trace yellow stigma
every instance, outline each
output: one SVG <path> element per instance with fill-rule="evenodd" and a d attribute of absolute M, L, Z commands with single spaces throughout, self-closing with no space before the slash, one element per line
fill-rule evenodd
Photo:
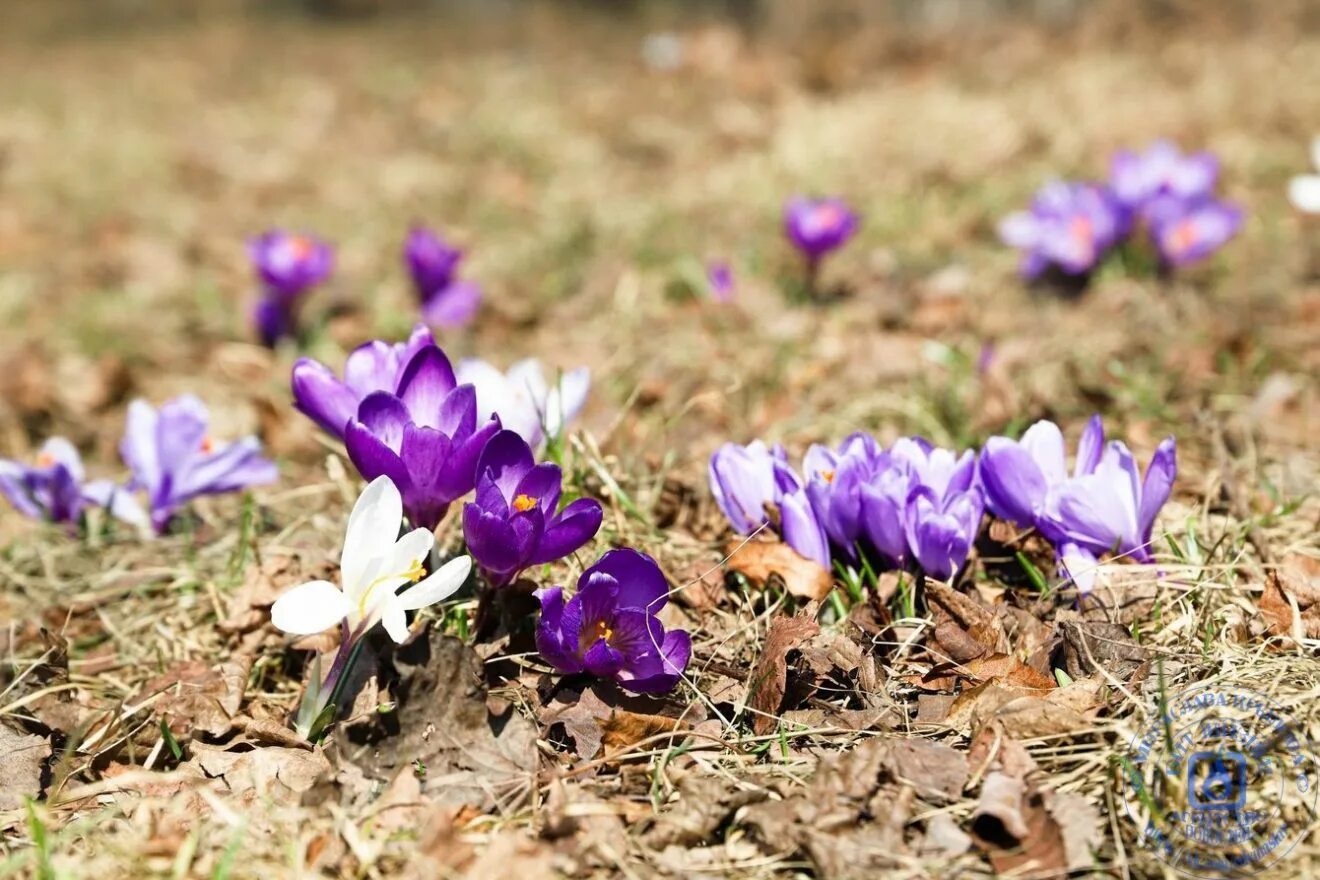
<path fill-rule="evenodd" d="M 365 616 L 370 606 L 370 598 L 375 589 L 382 583 L 397 578 L 401 578 L 411 583 L 417 583 L 425 577 L 426 572 L 421 559 L 414 559 L 407 570 L 398 573 L 382 575 L 374 579 L 363 593 L 359 602 L 359 614 Z"/>
<path fill-rule="evenodd" d="M 306 236 L 296 235 L 288 238 L 288 246 L 295 259 L 304 259 L 308 257 L 312 250 L 312 245 L 310 241 Z"/>
<path fill-rule="evenodd" d="M 827 469 L 819 472 L 819 474 L 824 481 L 828 483 L 832 483 L 836 475 L 836 471 L 832 469 Z"/>
<path fill-rule="evenodd" d="M 54 456 L 47 452 L 41 452 L 36 458 L 35 462 L 37 467 L 45 468 L 53 466 L 56 462 Z"/>
<path fill-rule="evenodd" d="M 604 620 L 596 622 L 595 633 L 597 639 L 603 639 L 608 643 L 613 634 L 612 630 Z"/>
<path fill-rule="evenodd" d="M 512 504 L 513 508 L 519 512 L 525 512 L 532 509 L 537 506 L 537 500 L 526 494 L 517 495 Z"/>
<path fill-rule="evenodd" d="M 214 451 L 215 445 L 213 439 L 209 436 L 204 436 L 200 444 L 200 451 L 204 454 L 210 454 Z"/>
<path fill-rule="evenodd" d="M 1194 220 L 1188 217 L 1176 225 L 1171 237 L 1172 248 L 1179 253 L 1183 253 L 1191 249 L 1197 242 L 1199 238 L 1199 230 Z"/>

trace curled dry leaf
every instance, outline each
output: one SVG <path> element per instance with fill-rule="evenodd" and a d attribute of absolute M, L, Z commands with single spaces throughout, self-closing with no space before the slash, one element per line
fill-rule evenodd
<path fill-rule="evenodd" d="M 1261 614 L 1265 619 L 1272 635 L 1297 639 L 1320 639 L 1320 560 L 1296 553 L 1287 556 L 1274 571 L 1269 572 L 1259 606 Z"/>
<path fill-rule="evenodd" d="M 208 777 L 221 780 L 230 793 L 254 799 L 269 797 L 278 804 L 297 804 L 304 793 L 330 774 L 331 766 L 323 751 L 269 746 L 251 749 L 237 750 L 193 744 L 194 756 L 185 766 L 195 767 Z"/>
<path fill-rule="evenodd" d="M 1058 628 L 1062 638 L 1057 664 L 1074 680 L 1094 675 L 1108 675 L 1127 684 L 1148 663 L 1149 651 L 1135 642 L 1127 628 L 1119 624 L 1095 621 L 1064 621 L 1059 621 Z"/>
<path fill-rule="evenodd" d="M 1100 816 L 1096 808 L 1082 797 L 1039 788 L 1034 782 L 995 770 L 985 778 L 971 827 L 973 837 L 999 875 L 1061 878 L 1071 871 L 1088 868 L 1092 862 L 1092 850 L 1100 841 Z"/>
<path fill-rule="evenodd" d="M 794 617 L 779 615 L 771 623 L 761 655 L 748 680 L 748 709 L 752 713 L 751 726 L 756 735 L 763 735 L 773 730 L 787 689 L 787 655 L 818 633 L 820 629 L 811 610 L 805 610 Z"/>
<path fill-rule="evenodd" d="M 729 569 L 743 575 L 755 585 L 763 586 L 773 578 L 781 580 L 786 590 L 792 595 L 811 600 L 822 600 L 833 587 L 833 579 L 829 571 L 817 563 L 802 556 L 786 544 L 779 541 L 750 540 L 745 542 L 738 540 L 730 543 L 726 549 Z"/>

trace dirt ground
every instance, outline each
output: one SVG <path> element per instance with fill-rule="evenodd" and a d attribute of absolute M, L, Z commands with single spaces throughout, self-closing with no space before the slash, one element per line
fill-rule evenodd
<path fill-rule="evenodd" d="M 1320 224 L 1296 215 L 1284 196 L 1290 176 L 1306 171 L 1320 96 L 1320 8 L 1301 2 L 1270 5 L 1096 2 L 1054 20 L 913 18 L 830 2 L 813 13 L 775 2 L 753 23 L 661 6 L 613 16 L 588 3 L 338 18 L 206 4 L 135 22 L 58 3 L 0 34 L 0 457 L 28 459 L 48 434 L 69 436 L 97 475 L 121 476 L 117 451 L 127 400 L 195 392 L 211 406 L 221 438 L 257 432 L 282 469 L 277 485 L 201 502 L 185 532 L 147 542 L 119 533 L 78 539 L 0 509 L 0 732 L 0 877 L 938 877 L 1173 876 L 1123 805 L 1124 748 L 1149 725 L 1160 696 L 1199 682 L 1255 690 L 1285 709 L 1307 754 L 1320 723 Z M 268 605 L 284 587 L 333 573 L 357 480 L 342 453 L 290 406 L 289 367 L 303 353 L 337 366 L 363 340 L 406 336 L 416 316 L 398 248 L 418 219 L 449 231 L 470 253 L 465 272 L 488 290 L 479 319 L 438 339 L 451 356 L 591 367 L 594 387 L 566 458 L 570 484 L 606 505 L 596 541 L 537 580 L 567 585 L 607 547 L 630 544 L 655 556 L 676 588 L 670 619 L 695 635 L 689 681 L 663 701 L 559 681 L 531 650 L 526 620 L 464 645 L 476 597 L 456 598 L 404 649 L 374 645 L 352 718 L 316 750 L 286 730 L 316 638 L 294 643 L 268 625 Z M 1178 438 L 1179 480 L 1159 522 L 1158 565 L 1108 567 L 1101 608 L 1035 586 L 984 546 L 957 589 L 933 587 L 918 618 L 895 619 L 884 595 L 817 610 L 780 578 L 746 578 L 705 480 L 708 456 L 723 441 L 783 441 L 793 456 L 861 429 L 964 448 L 1050 417 L 1073 439 L 1093 411 L 1145 461 L 1166 434 Z M 1164 138 L 1220 156 L 1224 193 L 1247 211 L 1243 233 L 1211 261 L 1169 279 L 1111 266 L 1075 299 L 1025 288 L 994 225 L 1052 177 L 1102 178 L 1112 151 Z M 339 247 L 335 278 L 309 302 L 309 342 L 269 352 L 251 342 L 246 238 L 272 225 L 316 230 Z M 843 193 L 864 217 L 858 237 L 825 267 L 825 301 L 798 302 L 783 292 L 797 267 L 780 231 L 782 201 L 796 192 Z M 1314 814 L 1292 805 L 1290 851 L 1267 876 L 1311 876 L 1320 869 Z M 1001 638 L 999 662 L 941 664 L 939 625 Z M 692 293 L 707 259 L 730 261 L 738 292 L 727 306 Z M 748 712 L 749 691 L 766 672 L 784 679 L 771 714 Z M 1021 661 L 1045 644 L 1064 676 L 1046 679 Z M 24 749 L 41 756 L 35 787 L 19 780 Z M 647 65 L 656 45 L 678 49 L 673 66 Z M 439 539 L 457 550 L 462 531 L 450 517 Z"/>

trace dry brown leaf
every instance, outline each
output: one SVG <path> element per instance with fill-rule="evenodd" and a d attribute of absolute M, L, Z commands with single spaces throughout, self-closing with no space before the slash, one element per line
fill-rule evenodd
<path fill-rule="evenodd" d="M 514 708 L 501 717 L 492 716 L 488 709 L 483 665 L 475 653 L 461 641 L 432 629 L 395 651 L 392 662 L 400 677 L 396 691 L 398 710 L 380 717 L 381 735 L 356 764 L 371 778 L 389 781 L 403 768 L 413 766 L 422 778 L 422 793 L 437 804 L 472 804 L 482 809 L 507 808 L 522 803 L 532 788 L 537 764 L 536 727 Z"/>
<path fill-rule="evenodd" d="M 35 799 L 40 796 L 43 767 L 52 754 L 50 742 L 45 736 L 27 735 L 14 730 L 6 724 L 0 723 L 0 811 L 22 809 L 26 797 Z"/>
<path fill-rule="evenodd" d="M 1259 606 L 1260 612 L 1265 619 L 1272 635 L 1286 637 L 1315 639 L 1320 638 L 1320 560 L 1293 552 L 1274 570 L 1269 572 Z"/>
<path fill-rule="evenodd" d="M 989 859 L 995 871 L 1000 874 L 1050 878 L 1064 876 L 1068 864 L 1061 829 L 1048 813 L 1044 793 L 1030 788 L 1023 780 L 995 771 L 984 780 L 980 799 L 972 817 L 972 836 Z"/>
<path fill-rule="evenodd" d="M 194 755 L 187 765 L 199 769 L 208 777 L 221 779 L 231 794 L 255 797 L 269 797 L 280 804 L 293 804 L 299 802 L 301 795 L 331 773 L 331 765 L 320 748 L 313 751 L 270 746 L 236 751 L 194 743 Z"/>
<path fill-rule="evenodd" d="M 1133 639 L 1128 629 L 1120 624 L 1096 621 L 1076 621 L 1060 620 L 1058 628 L 1063 640 L 1060 646 L 1060 660 L 1057 664 L 1074 680 L 1097 674 L 1105 673 L 1126 684 L 1148 662 L 1149 652 Z"/>
<path fill-rule="evenodd" d="M 607 756 L 624 750 L 649 737 L 688 728 L 691 723 L 705 716 L 686 710 L 690 707 L 671 704 L 659 700 L 626 694 L 612 684 L 600 682 L 580 692 L 570 690 L 562 692 L 540 712 L 539 720 L 548 727 L 561 723 L 567 735 L 574 740 L 575 751 L 584 759 L 593 758 L 604 744 Z"/>
<path fill-rule="evenodd" d="M 216 668 L 199 661 L 185 661 L 176 664 L 165 673 L 146 682 L 139 693 L 138 702 L 150 700 L 153 710 L 168 726 L 177 739 L 188 739 L 197 731 L 216 737 L 221 736 L 233 729 L 246 689 L 247 678 L 253 659 L 251 654 L 236 653 L 229 661 Z"/>
<path fill-rule="evenodd" d="M 756 734 L 763 735 L 773 730 L 787 689 L 787 654 L 802 645 L 820 631 L 811 610 L 805 610 L 794 617 L 779 615 L 771 623 L 761 655 L 748 680 L 748 707 L 752 714 L 751 727 Z"/>
<path fill-rule="evenodd" d="M 788 545 L 778 541 L 745 541 L 734 541 L 727 548 L 729 569 L 742 574 L 755 585 L 763 586 L 773 578 L 780 578 L 789 594 L 811 600 L 822 600 L 834 586 L 831 573 L 819 564 L 800 555 Z"/>
<path fill-rule="evenodd" d="M 926 593 L 935 623 L 933 648 L 943 656 L 956 663 L 964 663 L 976 658 L 1010 651 L 1010 644 L 999 615 L 976 599 L 938 582 L 927 580 Z"/>

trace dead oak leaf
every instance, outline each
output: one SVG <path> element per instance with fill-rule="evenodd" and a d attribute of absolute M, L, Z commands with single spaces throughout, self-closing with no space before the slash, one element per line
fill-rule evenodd
<path fill-rule="evenodd" d="M 332 767 L 321 749 L 311 750 L 270 746 L 243 750 L 233 750 L 193 744 L 194 757 L 186 764 L 201 770 L 207 777 L 222 779 L 231 794 L 258 797 L 268 797 L 280 804 L 297 804 L 304 793 L 330 774 Z"/>
<path fill-rule="evenodd" d="M 732 542 L 726 549 L 729 569 L 743 575 L 755 585 L 764 586 L 774 578 L 779 579 L 791 595 L 811 600 L 822 600 L 833 588 L 833 578 L 830 572 L 818 563 L 802 556 L 789 546 L 779 541 L 744 541 Z"/>
<path fill-rule="evenodd" d="M 0 811 L 22 809 L 26 798 L 37 798 L 41 793 L 41 783 L 43 767 L 52 754 L 50 742 L 45 736 L 27 735 L 14 730 L 7 725 L 0 723 Z"/>
<path fill-rule="evenodd" d="M 580 692 L 571 690 L 560 693 L 540 714 L 539 720 L 548 727 L 558 724 L 563 725 L 565 734 L 573 740 L 576 752 L 584 759 L 591 759 L 604 745 L 606 756 L 618 754 L 651 737 L 672 732 L 679 734 L 693 721 L 701 720 L 704 715 L 691 713 L 686 705 L 681 706 L 656 699 L 626 694 L 610 683 L 598 682 Z"/>
<path fill-rule="evenodd" d="M 748 680 L 748 708 L 752 715 L 751 726 L 756 735 L 763 735 L 773 730 L 787 689 L 787 654 L 798 648 L 821 630 L 809 609 L 795 616 L 778 616 L 771 623 L 761 655 Z"/>

